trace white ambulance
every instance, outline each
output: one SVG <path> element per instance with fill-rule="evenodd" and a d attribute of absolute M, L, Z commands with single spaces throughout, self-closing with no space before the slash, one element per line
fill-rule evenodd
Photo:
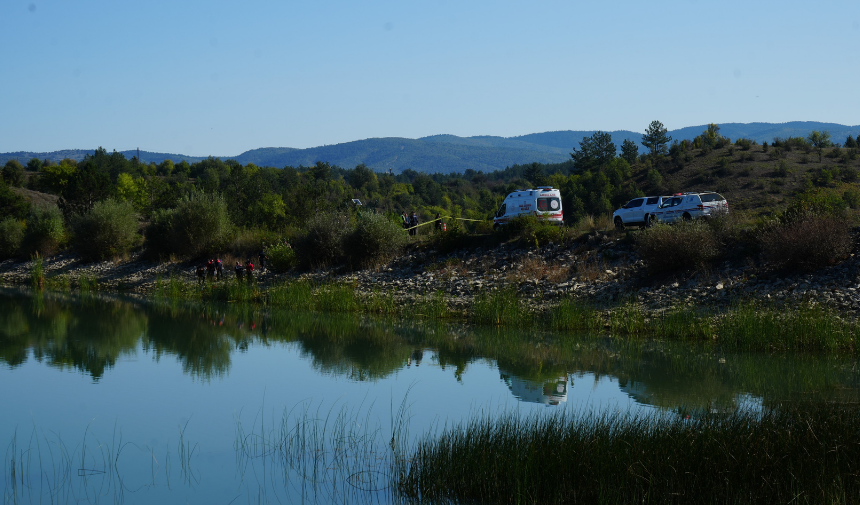
<path fill-rule="evenodd" d="M 494 229 L 508 222 L 514 218 L 523 215 L 532 214 L 556 224 L 563 225 L 563 211 L 560 190 L 547 186 L 541 186 L 536 189 L 528 189 L 516 190 L 507 196 L 494 217 Z"/>

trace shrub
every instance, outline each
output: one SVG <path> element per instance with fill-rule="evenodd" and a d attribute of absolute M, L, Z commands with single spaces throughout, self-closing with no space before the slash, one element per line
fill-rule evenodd
<path fill-rule="evenodd" d="M 746 151 L 750 150 L 753 144 L 751 140 L 744 138 L 740 138 L 736 140 L 735 145 L 739 147 L 744 151 Z"/>
<path fill-rule="evenodd" d="M 507 239 L 514 239 L 538 247 L 552 242 L 560 244 L 566 240 L 567 236 L 566 229 L 563 227 L 533 215 L 523 215 L 515 218 L 502 227 L 503 236 Z"/>
<path fill-rule="evenodd" d="M 787 164 L 785 160 L 781 160 L 778 164 L 773 174 L 778 177 L 787 177 L 789 173 Z"/>
<path fill-rule="evenodd" d="M 30 211 L 26 224 L 26 229 L 20 250 L 21 255 L 25 257 L 38 253 L 43 257 L 53 254 L 62 244 L 65 238 L 65 232 L 62 214 L 56 206 L 45 207 L 35 206 Z"/>
<path fill-rule="evenodd" d="M 789 205 L 780 217 L 781 222 L 785 223 L 789 223 L 795 220 L 802 219 L 810 214 L 843 216 L 847 205 L 837 194 L 832 191 L 824 190 L 818 190 L 812 189 L 800 195 L 793 201 Z"/>
<path fill-rule="evenodd" d="M 843 182 L 855 182 L 858 178 L 858 171 L 854 167 L 842 167 L 839 171 L 840 176 Z"/>
<path fill-rule="evenodd" d="M 852 209 L 857 209 L 860 205 L 860 192 L 853 189 L 847 189 L 843 194 L 842 198 L 845 203 Z"/>
<path fill-rule="evenodd" d="M 73 238 L 72 243 L 75 250 L 86 260 L 101 260 L 108 259 L 125 254 L 138 243 L 138 215 L 130 202 L 124 201 L 119 202 L 112 199 L 108 199 L 94 204 L 92 209 L 84 215 L 75 217 L 72 221 Z"/>
<path fill-rule="evenodd" d="M 282 272 L 286 271 L 296 265 L 296 256 L 295 252 L 287 242 L 278 242 L 273 245 L 268 247 L 266 251 L 268 258 L 268 267 L 275 271 Z"/>
<path fill-rule="evenodd" d="M 344 239 L 351 230 L 352 226 L 347 215 L 335 212 L 323 212 L 308 219 L 306 232 L 295 242 L 297 259 L 302 266 L 308 268 L 319 268 L 340 263 L 344 256 Z"/>
<path fill-rule="evenodd" d="M 226 246 L 231 237 L 232 225 L 229 218 L 225 201 L 219 194 L 195 193 L 180 201 L 175 209 L 156 211 L 153 215 L 150 225 L 146 229 L 146 247 L 150 253 L 160 256 L 175 254 L 182 256 L 195 257 L 213 252 Z"/>
<path fill-rule="evenodd" d="M 392 221 L 385 214 L 370 212 L 364 212 L 357 216 L 355 228 L 345 237 L 345 249 L 348 262 L 353 268 L 371 268 L 379 266 L 387 262 L 400 253 L 407 241 L 407 236 L 400 224 Z"/>
<path fill-rule="evenodd" d="M 12 186 L 19 187 L 23 185 L 25 177 L 24 176 L 24 167 L 16 160 L 9 160 L 2 169 L 2 177 L 6 183 Z"/>
<path fill-rule="evenodd" d="M 697 268 L 706 265 L 718 257 L 720 252 L 718 243 L 712 231 L 707 224 L 699 221 L 677 223 L 676 225 L 658 225 L 641 234 L 638 239 L 639 253 L 649 270 L 657 272 L 679 269 Z"/>
<path fill-rule="evenodd" d="M 849 254 L 851 250 L 851 237 L 849 223 L 844 216 L 811 212 L 796 215 L 789 221 L 774 221 L 759 234 L 759 240 L 764 257 L 774 265 L 788 268 L 795 267 L 807 270 L 813 270 L 833 263 Z"/>
<path fill-rule="evenodd" d="M 10 216 L 0 221 L 0 260 L 14 257 L 17 253 L 23 240 L 25 231 L 24 224 L 20 221 Z"/>

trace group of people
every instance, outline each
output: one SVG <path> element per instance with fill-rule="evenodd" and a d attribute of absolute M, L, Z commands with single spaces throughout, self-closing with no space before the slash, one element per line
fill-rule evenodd
<path fill-rule="evenodd" d="M 205 282 L 206 278 L 213 279 L 219 279 L 223 278 L 223 264 L 221 258 L 214 258 L 208 260 L 206 263 L 200 264 L 196 267 L 196 273 L 199 284 Z"/>
<path fill-rule="evenodd" d="M 223 261 L 219 258 L 213 258 L 204 263 L 199 264 L 196 268 L 196 274 L 199 285 L 205 283 L 206 279 L 213 280 L 222 280 L 224 275 L 223 268 Z M 245 279 L 252 280 L 254 274 L 255 266 L 249 257 L 244 264 L 239 261 L 236 262 L 234 270 L 237 280 Z M 260 252 L 260 266 L 262 271 L 265 264 L 265 252 Z"/>
<path fill-rule="evenodd" d="M 416 212 L 413 211 L 411 215 L 409 215 L 405 212 L 401 215 L 403 228 L 408 230 L 409 235 L 413 236 L 417 235 L 417 227 L 419 223 L 419 219 Z"/>
<path fill-rule="evenodd" d="M 248 258 L 244 265 L 241 262 L 237 261 L 234 270 L 237 280 L 241 280 L 244 278 L 250 281 L 253 280 L 254 270 L 255 266 L 250 258 Z"/>

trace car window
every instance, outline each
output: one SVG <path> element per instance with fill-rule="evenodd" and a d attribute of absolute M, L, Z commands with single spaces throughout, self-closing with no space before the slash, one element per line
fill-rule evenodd
<path fill-rule="evenodd" d="M 627 209 L 635 208 L 641 206 L 644 200 L 645 199 L 634 199 L 629 202 L 625 207 Z"/>
<path fill-rule="evenodd" d="M 652 198 L 648 198 L 646 202 L 647 205 L 653 205 L 658 203 L 659 199 L 659 197 L 650 197 Z"/>
<path fill-rule="evenodd" d="M 506 211 L 506 203 L 503 203 L 496 214 L 497 217 L 500 217 L 505 215 Z"/>
<path fill-rule="evenodd" d="M 703 203 L 706 203 L 725 200 L 726 199 L 722 196 L 716 193 L 711 193 L 709 194 L 705 194 L 701 195 L 701 199 Z"/>
<path fill-rule="evenodd" d="M 559 210 L 561 206 L 559 198 L 551 197 L 547 198 L 537 198 L 537 210 L 546 212 L 547 211 L 555 211 Z"/>

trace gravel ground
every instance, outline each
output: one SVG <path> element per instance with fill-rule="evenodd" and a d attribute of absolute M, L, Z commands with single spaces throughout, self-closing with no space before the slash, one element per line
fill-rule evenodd
<path fill-rule="evenodd" d="M 441 291 L 452 308 L 466 307 L 481 290 L 514 287 L 535 305 L 550 303 L 562 296 L 573 296 L 591 303 L 613 305 L 619 301 L 634 300 L 650 310 L 659 310 L 681 304 L 712 306 L 747 298 L 793 303 L 803 300 L 824 304 L 854 319 L 860 314 L 860 271 L 857 254 L 836 265 L 811 273 L 790 273 L 771 271 L 761 265 L 725 263 L 708 271 L 679 273 L 657 277 L 649 275 L 630 244 L 621 239 L 598 234 L 583 242 L 560 246 L 551 244 L 536 250 L 508 244 L 489 250 L 477 249 L 444 254 L 429 250 L 408 252 L 380 269 L 355 272 L 334 271 L 278 274 L 263 272 L 258 276 L 263 285 L 299 277 L 354 283 L 358 292 L 367 295 L 375 292 L 394 293 L 397 299 L 410 299 Z M 153 263 L 135 254 L 126 260 L 85 263 L 74 255 L 66 253 L 44 259 L 45 276 L 67 275 L 72 284 L 81 276 L 95 277 L 102 289 L 148 294 L 152 291 L 159 275 L 165 278 L 172 274 L 188 281 L 194 281 L 194 262 Z M 16 285 L 29 283 L 31 261 L 0 261 L 0 283 Z"/>

